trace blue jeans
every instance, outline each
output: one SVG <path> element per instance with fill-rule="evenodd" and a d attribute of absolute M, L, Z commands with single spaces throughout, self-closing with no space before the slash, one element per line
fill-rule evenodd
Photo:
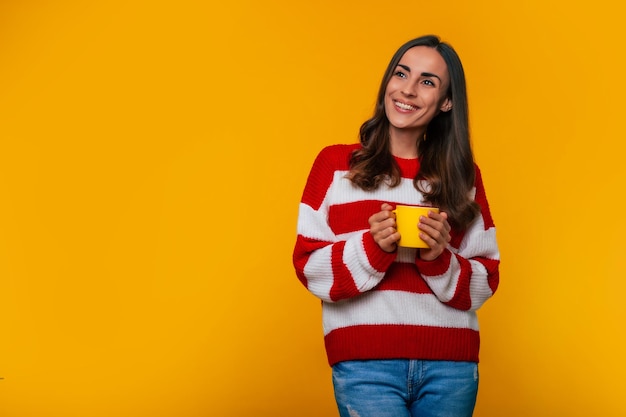
<path fill-rule="evenodd" d="M 401 360 L 376 360 L 339 362 L 332 367 L 332 375 L 336 400 L 341 417 L 472 417 L 478 389 L 478 364 L 471 362 Z"/>

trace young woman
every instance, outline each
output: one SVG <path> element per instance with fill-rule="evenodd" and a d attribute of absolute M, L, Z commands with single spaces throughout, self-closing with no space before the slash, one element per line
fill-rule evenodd
<path fill-rule="evenodd" d="M 332 368 L 335 396 L 341 417 L 472 416 L 477 394 L 479 338 L 476 310 L 495 292 L 499 281 L 499 256 L 494 227 L 479 170 L 475 164 L 469 140 L 468 111 L 464 71 L 456 52 L 436 36 L 425 36 L 406 42 L 393 56 L 381 83 L 374 115 L 360 127 L 360 144 L 330 146 L 322 150 L 313 164 L 299 207 L 298 233 L 293 260 L 298 277 L 310 292 L 322 300 L 324 337 L 328 360 Z M 422 249 L 400 247 L 393 210 L 397 204 L 439 207 L 440 214 L 432 212 L 415 226 L 429 247 Z"/>

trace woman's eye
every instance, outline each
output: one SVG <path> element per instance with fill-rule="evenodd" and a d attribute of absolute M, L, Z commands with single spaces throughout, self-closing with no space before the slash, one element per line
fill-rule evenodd
<path fill-rule="evenodd" d="M 406 78 L 406 75 L 401 71 L 397 71 L 393 74 L 396 76 L 402 78 Z"/>
<path fill-rule="evenodd" d="M 427 79 L 423 81 L 426 85 L 431 86 L 435 86 L 435 83 L 431 80 Z"/>

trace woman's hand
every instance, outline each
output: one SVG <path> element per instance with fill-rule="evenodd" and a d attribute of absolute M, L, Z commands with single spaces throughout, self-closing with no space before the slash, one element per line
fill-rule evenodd
<path fill-rule="evenodd" d="M 370 232 L 375 241 L 380 247 L 383 250 L 390 253 L 396 250 L 398 240 L 401 239 L 396 227 L 395 213 L 392 212 L 393 207 L 386 203 L 381 204 L 381 211 L 373 215 L 369 218 Z"/>
<path fill-rule="evenodd" d="M 420 238 L 428 244 L 429 248 L 420 249 L 420 258 L 428 261 L 436 259 L 446 248 L 451 239 L 450 233 L 451 227 L 447 221 L 448 215 L 444 212 L 439 213 L 429 212 L 428 217 L 422 216 L 418 224 L 418 228 L 420 231 Z"/>

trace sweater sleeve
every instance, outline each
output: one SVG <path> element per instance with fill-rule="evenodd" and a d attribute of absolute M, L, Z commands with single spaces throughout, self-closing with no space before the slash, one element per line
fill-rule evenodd
<path fill-rule="evenodd" d="M 440 301 L 454 308 L 462 310 L 477 310 L 496 292 L 499 282 L 499 268 L 500 256 L 496 238 L 495 226 L 491 216 L 480 172 L 476 166 L 475 200 L 481 207 L 480 214 L 468 228 L 465 232 L 457 249 L 452 244 L 436 259 L 432 261 L 417 259 L 416 263 L 420 273 Z"/>
<path fill-rule="evenodd" d="M 297 238 L 293 254 L 293 261 L 297 276 L 309 291 L 324 301 L 333 302 L 356 296 L 373 288 L 383 279 L 385 272 L 395 259 L 396 254 L 385 253 L 375 242 L 368 229 L 338 236 L 334 233 L 328 222 L 329 203 L 328 192 L 334 180 L 338 165 L 343 163 L 340 158 L 344 156 L 331 146 L 321 151 L 314 163 L 308 178 L 299 207 L 297 230 Z"/>

